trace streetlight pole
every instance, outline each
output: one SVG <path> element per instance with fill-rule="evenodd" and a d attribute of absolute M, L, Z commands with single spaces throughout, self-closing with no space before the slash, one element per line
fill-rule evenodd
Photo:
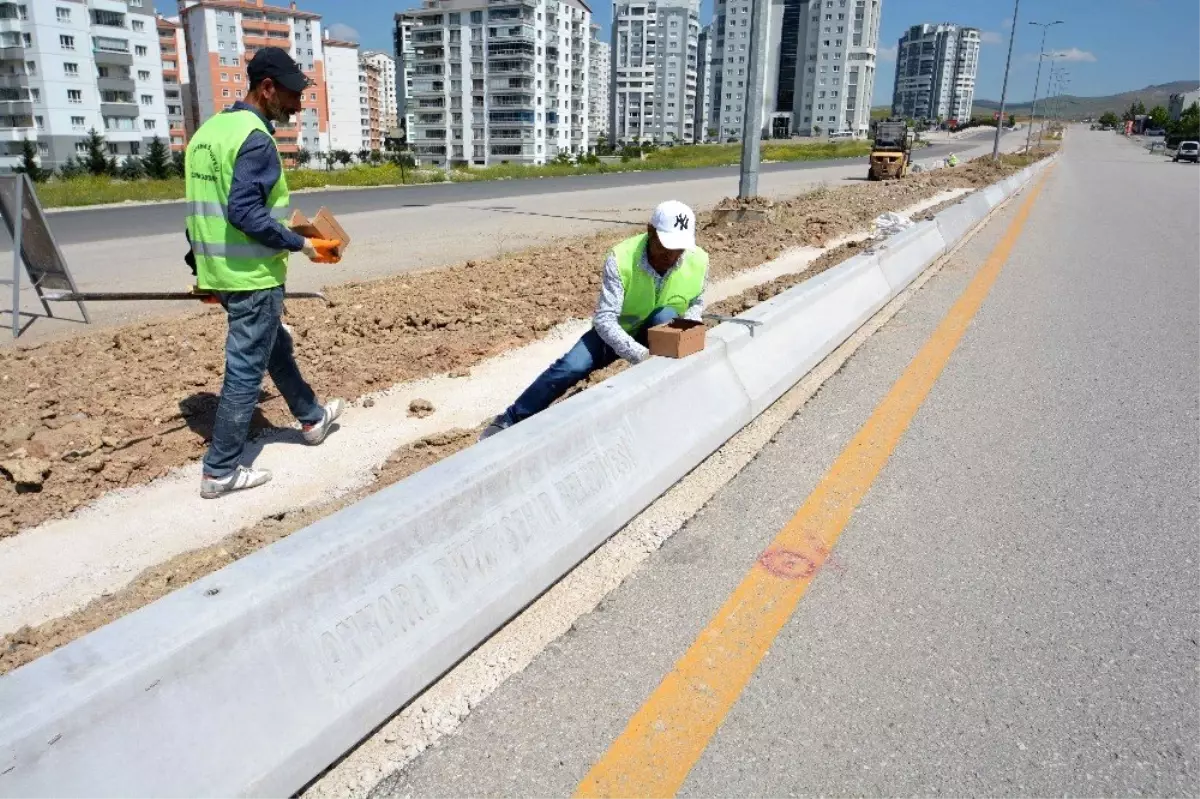
<path fill-rule="evenodd" d="M 739 188 L 739 200 L 756 196 L 760 161 L 762 126 L 762 111 L 764 92 L 764 66 L 768 0 L 751 0 L 752 4 L 750 36 L 751 42 L 748 67 L 749 73 L 744 103 L 745 110 Z"/>
<path fill-rule="evenodd" d="M 1049 53 L 1050 65 L 1048 76 L 1048 92 L 1046 97 L 1045 104 L 1050 104 L 1053 100 L 1053 89 L 1052 84 L 1054 73 L 1054 63 L 1059 53 Z M 1038 143 L 1038 147 L 1041 147 L 1043 135 L 1047 120 L 1047 114 L 1043 113 L 1043 117 L 1042 121 L 1038 127 L 1039 132 Z M 1040 62 L 1043 55 L 1039 55 L 1039 72 L 1040 70 Z M 1035 98 L 1034 102 L 1036 108 L 1036 86 L 1035 89 Z M 1031 118 L 1031 134 L 1033 119 Z"/>
<path fill-rule="evenodd" d="M 1031 150 L 1033 124 L 1036 118 L 1037 102 L 1037 98 L 1040 81 L 1041 64 L 1044 57 L 1044 46 L 1047 32 L 1049 27 L 1064 23 L 1060 20 L 1048 23 L 1039 23 L 1031 20 L 1029 24 L 1043 27 L 1043 34 L 1039 50 L 1039 56 L 1037 74 L 1035 80 L 1035 90 L 1032 104 L 1029 130 L 1027 132 L 1027 141 L 1026 150 L 1027 154 Z"/>
<path fill-rule="evenodd" d="M 992 157 L 993 161 L 998 159 L 1001 131 L 1005 122 L 1006 98 L 1007 86 L 1017 22 L 1020 0 L 1015 0 L 1013 16 L 1010 31 L 1010 40 L 1003 81 L 999 115 L 999 123 L 996 130 Z"/>

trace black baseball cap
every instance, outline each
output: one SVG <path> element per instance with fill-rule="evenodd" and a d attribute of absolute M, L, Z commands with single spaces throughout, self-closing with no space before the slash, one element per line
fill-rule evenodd
<path fill-rule="evenodd" d="M 271 78 L 279 85 L 293 92 L 301 92 L 313 83 L 304 75 L 300 67 L 285 50 L 277 47 L 265 47 L 258 50 L 247 66 L 247 72 L 251 85 L 256 84 L 264 78 Z"/>

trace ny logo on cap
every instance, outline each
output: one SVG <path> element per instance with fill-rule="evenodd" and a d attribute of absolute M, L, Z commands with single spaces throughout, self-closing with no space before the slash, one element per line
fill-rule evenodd
<path fill-rule="evenodd" d="M 680 214 L 676 216 L 674 223 L 674 227 L 680 230 L 687 230 L 689 227 L 689 217 L 685 214 Z"/>

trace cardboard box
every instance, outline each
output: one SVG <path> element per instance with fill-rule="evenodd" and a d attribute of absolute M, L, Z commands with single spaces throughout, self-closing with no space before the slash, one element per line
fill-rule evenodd
<path fill-rule="evenodd" d="M 704 350 L 706 328 L 703 322 L 680 319 L 676 319 L 669 323 L 651 328 L 647 335 L 649 349 L 652 355 L 675 358 L 682 358 L 700 351 Z"/>
<path fill-rule="evenodd" d="M 290 229 L 308 238 L 339 240 L 341 244 L 337 249 L 336 254 L 339 258 L 343 256 L 350 242 L 350 238 L 333 214 L 325 207 L 321 207 L 314 218 L 310 221 L 305 215 L 298 210 L 294 210 L 287 223 Z"/>

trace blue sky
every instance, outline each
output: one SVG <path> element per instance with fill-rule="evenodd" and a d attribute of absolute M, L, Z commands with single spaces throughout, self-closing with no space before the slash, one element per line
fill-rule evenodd
<path fill-rule="evenodd" d="M 1027 22 L 1062 20 L 1066 23 L 1050 29 L 1045 49 L 1070 53 L 1066 60 L 1058 62 L 1070 72 L 1069 93 L 1085 96 L 1112 94 L 1165 82 L 1200 79 L 1200 49 L 1196 33 L 1200 30 L 1200 4 L 1193 0 L 1021 0 L 1010 82 L 1010 100 L 1025 101 L 1032 96 L 1041 31 Z M 923 22 L 954 22 L 979 28 L 985 33 L 976 98 L 999 100 L 1013 4 L 1011 0 L 883 0 L 880 60 L 873 104 L 881 105 L 890 103 L 894 68 L 894 48 L 905 28 Z M 323 15 L 326 26 L 349 26 L 341 34 L 354 36 L 364 47 L 391 52 L 392 14 L 419 5 L 419 0 L 299 0 L 300 8 Z M 607 28 L 611 19 L 611 1 L 592 5 L 596 21 Z M 175 14 L 175 0 L 155 0 L 158 9 L 167 14 Z M 702 22 L 711 20 L 712 0 L 702 0 Z"/>

